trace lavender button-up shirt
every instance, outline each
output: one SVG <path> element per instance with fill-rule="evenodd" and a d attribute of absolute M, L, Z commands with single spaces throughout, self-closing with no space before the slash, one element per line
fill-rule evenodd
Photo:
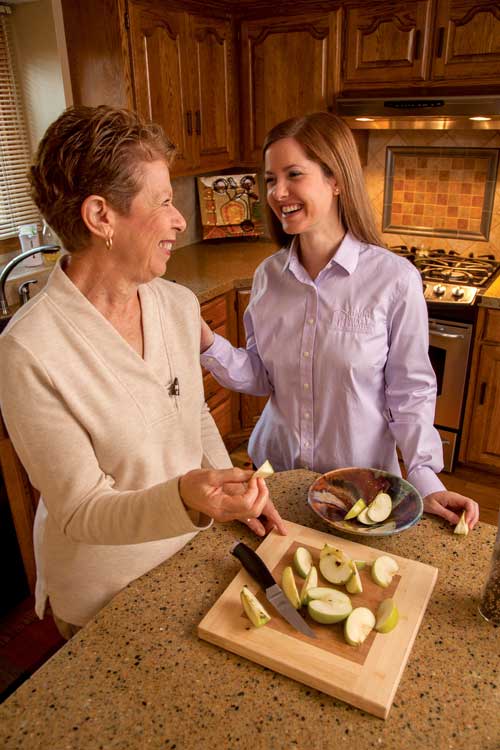
<path fill-rule="evenodd" d="M 408 471 L 408 479 L 423 496 L 445 488 L 436 475 L 443 467 L 441 439 L 433 426 L 437 382 L 428 355 L 428 317 L 419 272 L 407 261 L 382 248 L 357 241 L 348 233 L 330 261 L 313 282 L 297 256 L 297 241 L 266 259 L 255 273 L 250 302 L 244 317 L 248 347 L 237 349 L 219 335 L 201 357 L 202 363 L 222 385 L 242 393 L 271 396 L 250 438 L 249 453 L 256 466 L 268 459 L 277 471 L 304 467 L 323 473 L 336 468 L 352 466 L 381 468 L 400 475 L 396 449 L 398 444 Z"/>

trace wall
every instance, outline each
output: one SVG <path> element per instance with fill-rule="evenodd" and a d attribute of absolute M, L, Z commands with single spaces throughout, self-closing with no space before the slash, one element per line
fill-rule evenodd
<path fill-rule="evenodd" d="M 370 132 L 369 139 L 367 165 L 364 169 L 365 180 L 375 213 L 377 226 L 381 229 L 383 208 L 386 146 L 422 146 L 439 148 L 450 147 L 465 147 L 500 148 L 500 133 L 496 131 L 395 131 L 387 130 L 383 131 Z M 433 238 L 408 234 L 402 235 L 390 233 L 381 234 L 387 246 L 403 244 L 452 250 L 465 254 L 472 252 L 476 255 L 491 253 L 500 261 L 500 185 L 497 179 L 497 183 L 489 241 L 458 240 L 450 238 Z"/>
<path fill-rule="evenodd" d="M 39 0 L 35 2 L 13 6 L 12 22 L 14 35 L 14 44 L 32 150 L 36 150 L 37 144 L 48 126 L 61 112 L 66 107 L 60 61 L 57 46 L 51 0 Z"/>

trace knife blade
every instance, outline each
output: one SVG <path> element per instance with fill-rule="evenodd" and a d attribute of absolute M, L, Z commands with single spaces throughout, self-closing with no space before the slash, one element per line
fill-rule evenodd
<path fill-rule="evenodd" d="M 263 589 L 268 600 L 284 619 L 298 631 L 311 638 L 317 637 L 313 630 L 311 629 L 302 617 L 293 607 L 265 564 L 255 551 L 242 542 L 237 542 L 230 551 L 238 559 L 245 569 L 259 585 Z"/>

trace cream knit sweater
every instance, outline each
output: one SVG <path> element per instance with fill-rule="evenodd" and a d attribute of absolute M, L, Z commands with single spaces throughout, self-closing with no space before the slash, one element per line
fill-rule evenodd
<path fill-rule="evenodd" d="M 58 264 L 43 291 L 16 314 L 0 338 L 0 405 L 12 441 L 32 483 L 42 494 L 35 522 L 35 552 L 37 560 L 37 613 L 42 617 L 47 596 L 57 617 L 76 625 L 83 625 L 122 588 L 178 551 L 211 520 L 203 516 L 191 520 L 178 494 L 178 477 L 188 471 L 203 466 L 226 468 L 232 464 L 204 400 L 199 360 L 200 316 L 198 299 L 184 287 L 158 279 L 139 288 L 143 319 L 144 353 L 143 360 L 81 293 Z M 179 396 L 170 395 L 169 386 L 178 378 Z"/>

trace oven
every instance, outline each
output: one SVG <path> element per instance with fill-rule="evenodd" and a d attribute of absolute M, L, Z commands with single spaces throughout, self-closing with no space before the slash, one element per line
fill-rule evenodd
<path fill-rule="evenodd" d="M 473 323 L 452 322 L 429 317 L 429 357 L 436 375 L 437 391 L 435 418 L 435 425 L 440 434 L 443 446 L 444 470 L 451 473 L 457 452 L 466 394 L 466 387 L 472 339 Z"/>
<path fill-rule="evenodd" d="M 475 257 L 471 254 L 465 256 L 451 250 L 416 248 L 402 245 L 389 249 L 406 258 L 420 270 L 429 317 L 429 356 L 437 379 L 437 396 L 435 418 L 435 426 L 440 434 L 443 445 L 444 471 L 452 472 L 458 452 L 463 422 L 472 348 L 473 333 L 477 316 L 477 299 L 500 272 L 500 264 L 492 255 Z"/>

